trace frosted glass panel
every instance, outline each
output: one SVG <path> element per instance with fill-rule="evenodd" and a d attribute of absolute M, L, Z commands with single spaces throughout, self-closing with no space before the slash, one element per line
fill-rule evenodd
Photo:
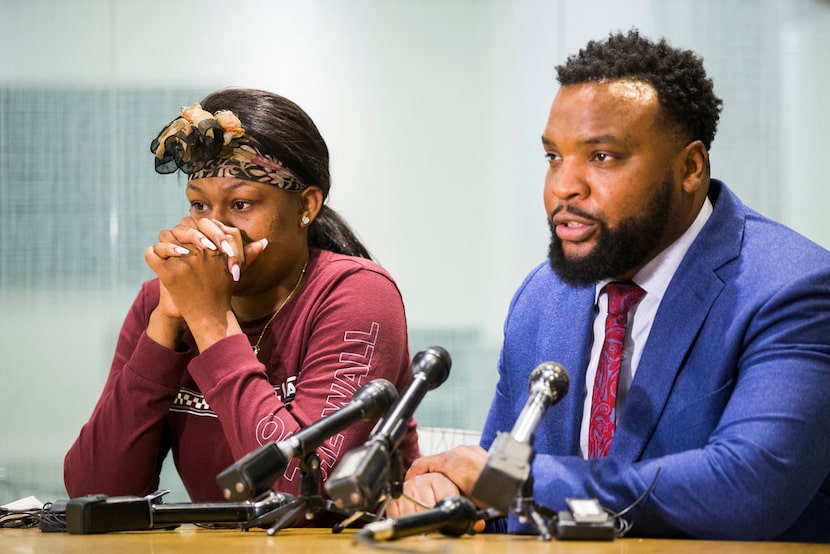
<path fill-rule="evenodd" d="M 63 497 L 62 456 L 92 409 L 105 379 L 121 322 L 140 282 L 152 276 L 143 261 L 143 250 L 154 241 L 160 229 L 178 220 L 187 208 L 181 183 L 155 175 L 148 143 L 164 123 L 175 115 L 175 106 L 202 96 L 204 91 L 123 90 L 112 88 L 6 86 L 0 88 L 0 253 L 0 353 L 2 381 L 0 405 L 16 424 L 0 427 L 0 504 L 25 493 L 53 499 Z"/>
<path fill-rule="evenodd" d="M 141 254 L 163 225 L 175 220 L 186 206 L 182 190 L 173 179 L 164 179 L 154 173 L 148 145 L 165 121 L 173 118 L 176 106 L 202 95 L 204 91 L 159 91 L 107 89 L 0 87 L 0 151 L 3 155 L 0 170 L 0 230 L 4 243 L 4 255 L 0 263 L 0 277 L 4 288 L 76 288 L 96 290 L 116 284 L 136 283 L 139 277 L 148 275 Z"/>

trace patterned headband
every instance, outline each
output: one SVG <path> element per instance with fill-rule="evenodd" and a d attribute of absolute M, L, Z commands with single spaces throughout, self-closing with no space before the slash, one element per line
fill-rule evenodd
<path fill-rule="evenodd" d="M 191 179 L 214 177 L 228 177 L 265 183 L 287 190 L 301 190 L 307 187 L 295 174 L 274 157 L 261 151 L 259 143 L 245 132 L 238 117 L 232 111 L 222 110 L 212 114 L 202 109 L 198 102 L 191 106 L 182 108 L 182 116 L 169 123 L 152 142 L 150 148 L 155 156 L 155 168 L 158 173 L 166 174 L 181 170 Z"/>

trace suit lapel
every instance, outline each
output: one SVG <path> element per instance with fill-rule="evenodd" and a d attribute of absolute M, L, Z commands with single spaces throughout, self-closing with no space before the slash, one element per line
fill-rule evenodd
<path fill-rule="evenodd" d="M 556 338 L 545 349 L 551 353 L 551 360 L 560 362 L 569 373 L 569 387 L 567 395 L 555 406 L 551 409 L 551 416 L 547 421 L 571 421 L 577 423 L 571 428 L 556 426 L 551 438 L 554 444 L 559 444 L 567 455 L 580 455 L 579 438 L 579 423 L 582 419 L 586 389 L 585 380 L 585 372 L 589 359 L 592 334 L 592 324 L 595 314 L 595 287 L 582 288 L 569 294 L 563 305 L 559 306 L 560 314 L 568 314 L 567 318 L 559 317 L 555 331 L 546 336 Z"/>
<path fill-rule="evenodd" d="M 543 282 L 533 288 L 534 295 L 522 298 L 522 305 L 516 308 L 516 313 L 524 314 L 507 331 L 508 342 L 506 352 L 511 373 L 510 381 L 518 388 L 512 391 L 512 405 L 516 412 L 510 421 L 514 421 L 527 401 L 529 376 L 537 365 L 544 362 L 556 362 L 565 367 L 569 375 L 569 392 L 558 402 L 550 408 L 537 432 L 537 440 L 549 446 L 552 452 L 562 455 L 579 455 L 579 427 L 582 416 L 585 388 L 585 372 L 590 352 L 591 328 L 594 317 L 595 291 L 594 286 L 576 287 L 565 285 L 557 279 L 548 265 L 541 269 L 539 277 Z"/>
<path fill-rule="evenodd" d="M 713 304 L 723 289 L 724 284 L 717 274 L 716 270 L 739 255 L 743 232 L 744 218 L 739 201 L 720 183 L 713 179 L 710 197 L 714 205 L 714 211 L 687 253 L 672 280 L 659 307 L 625 403 L 620 414 L 619 423 L 610 454 L 630 460 L 638 460 L 657 426 L 679 371 Z"/>

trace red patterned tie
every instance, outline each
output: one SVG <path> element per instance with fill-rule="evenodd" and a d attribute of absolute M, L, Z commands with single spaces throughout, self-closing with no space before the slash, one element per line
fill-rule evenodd
<path fill-rule="evenodd" d="M 616 405 L 617 387 L 629 309 L 637 303 L 645 295 L 645 291 L 632 282 L 612 282 L 607 285 L 608 311 L 605 327 L 605 337 L 595 378 L 591 405 L 588 442 L 589 447 L 588 458 L 608 456 L 616 425 Z"/>

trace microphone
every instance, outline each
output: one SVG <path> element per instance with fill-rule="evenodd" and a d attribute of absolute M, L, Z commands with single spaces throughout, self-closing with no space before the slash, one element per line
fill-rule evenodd
<path fill-rule="evenodd" d="M 356 538 L 374 540 L 395 540 L 405 537 L 434 531 L 438 531 L 448 536 L 456 537 L 472 532 L 473 524 L 480 518 L 472 501 L 462 496 L 450 496 L 441 500 L 434 508 L 425 510 L 417 513 L 367 524 L 357 533 Z"/>
<path fill-rule="evenodd" d="M 532 371 L 529 381 L 529 398 L 516 421 L 510 434 L 499 432 L 489 450 L 486 463 L 471 492 L 472 497 L 506 513 L 530 474 L 531 464 L 534 456 L 533 443 L 535 432 L 547 409 L 565 396 L 569 387 L 569 375 L 562 365 L 552 362 L 543 362 Z"/>
<path fill-rule="evenodd" d="M 371 421 L 380 418 L 398 398 L 396 387 L 387 379 L 376 379 L 364 385 L 354 393 L 351 401 L 340 409 L 301 430 L 281 442 L 271 442 L 247 454 L 219 474 L 216 478 L 226 500 L 240 501 L 256 497 L 272 487 L 274 483 L 285 470 L 293 457 L 302 457 L 314 451 L 329 437 L 339 432 L 358 420 Z"/>
<path fill-rule="evenodd" d="M 451 365 L 451 357 L 445 349 L 435 346 L 415 354 L 411 365 L 412 381 L 384 419 L 379 422 L 364 445 L 349 451 L 334 469 L 323 486 L 337 508 L 342 510 L 367 511 L 376 503 L 382 487 L 390 481 L 391 456 L 395 453 L 406 431 L 408 423 L 426 392 L 436 388 L 448 378 Z"/>

